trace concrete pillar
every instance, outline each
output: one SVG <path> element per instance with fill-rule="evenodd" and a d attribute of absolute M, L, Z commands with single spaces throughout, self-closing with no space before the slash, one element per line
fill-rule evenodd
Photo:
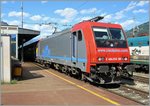
<path fill-rule="evenodd" d="M 11 59 L 10 55 L 11 57 L 10 50 L 11 50 L 10 46 L 11 48 L 10 43 L 10 36 L 9 36 L 5 35 L 7 36 L 2 36 L 2 65 L 3 69 L 2 67 L 2 71 L 1 75 L 2 73 L 1 77 L 3 78 L 2 81 L 5 82 L 10 82 L 11 80 Z"/>

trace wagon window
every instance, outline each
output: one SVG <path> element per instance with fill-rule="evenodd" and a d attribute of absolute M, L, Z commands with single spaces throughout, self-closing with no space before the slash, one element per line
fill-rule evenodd
<path fill-rule="evenodd" d="M 81 31 L 78 31 L 78 41 L 82 41 L 82 35 Z"/>
<path fill-rule="evenodd" d="M 142 42 L 138 42 L 139 47 L 143 46 L 142 45 Z"/>
<path fill-rule="evenodd" d="M 149 41 L 147 41 L 148 46 L 149 45 Z"/>
<path fill-rule="evenodd" d="M 131 41 L 130 46 L 133 46 L 133 43 Z"/>

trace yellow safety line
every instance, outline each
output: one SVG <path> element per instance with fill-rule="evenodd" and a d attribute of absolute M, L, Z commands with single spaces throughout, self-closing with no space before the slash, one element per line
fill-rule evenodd
<path fill-rule="evenodd" d="M 95 92 L 94 92 L 79 85 L 64 78 L 60 76 L 58 76 L 58 75 L 51 72 L 45 69 L 46 71 L 47 72 L 65 81 L 71 84 L 77 86 L 75 87 L 81 88 L 81 89 L 86 91 L 102 99 L 104 99 L 104 100 L 109 102 L 115 105 L 120 105 L 120 104 L 110 99 L 100 95 Z M 39 68 L 43 69 L 45 68 L 42 68 L 38 66 Z M 37 66 L 37 65 L 36 64 L 36 66 Z"/>

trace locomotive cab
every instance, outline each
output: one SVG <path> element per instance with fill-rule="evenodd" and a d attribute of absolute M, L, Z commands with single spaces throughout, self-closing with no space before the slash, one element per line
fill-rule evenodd
<path fill-rule="evenodd" d="M 131 64 L 130 66 L 130 54 L 127 42 L 126 37 L 122 28 L 121 25 L 117 24 L 104 23 L 87 21 L 86 22 L 82 22 L 78 24 L 73 27 L 73 31 L 78 30 L 82 30 L 85 41 L 86 53 L 87 57 L 86 68 L 86 75 L 91 81 L 96 82 L 101 84 L 112 83 L 118 83 L 121 81 L 121 77 L 126 77 L 128 78 L 133 76 L 133 72 L 134 68 Z"/>
<path fill-rule="evenodd" d="M 95 39 L 96 47 L 96 51 L 97 49 L 96 53 L 97 53 L 96 55 L 95 62 L 106 63 L 116 63 L 125 62 L 129 62 L 129 52 L 126 40 L 124 35 L 122 29 L 118 28 L 93 28 L 93 34 Z"/>
<path fill-rule="evenodd" d="M 133 68 L 131 65 L 127 65 L 130 61 L 130 56 L 128 47 L 126 38 L 120 25 L 120 29 L 118 26 L 117 28 L 113 27 L 92 27 L 93 34 L 95 42 L 95 46 L 96 50 L 95 54 L 93 54 L 93 60 L 90 62 L 96 66 L 91 67 L 91 72 L 92 76 L 95 75 L 97 75 L 97 79 L 100 83 L 115 82 L 119 82 L 122 76 L 127 77 L 128 77 L 132 76 L 132 72 Z"/>

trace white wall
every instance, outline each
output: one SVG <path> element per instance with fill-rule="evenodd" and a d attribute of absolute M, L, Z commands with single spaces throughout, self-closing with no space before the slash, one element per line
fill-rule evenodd
<path fill-rule="evenodd" d="M 1 56 L 2 60 L 2 67 L 1 76 L 1 80 L 4 82 L 10 82 L 11 80 L 11 65 L 10 50 L 10 36 L 2 36 L 2 58 Z"/>

